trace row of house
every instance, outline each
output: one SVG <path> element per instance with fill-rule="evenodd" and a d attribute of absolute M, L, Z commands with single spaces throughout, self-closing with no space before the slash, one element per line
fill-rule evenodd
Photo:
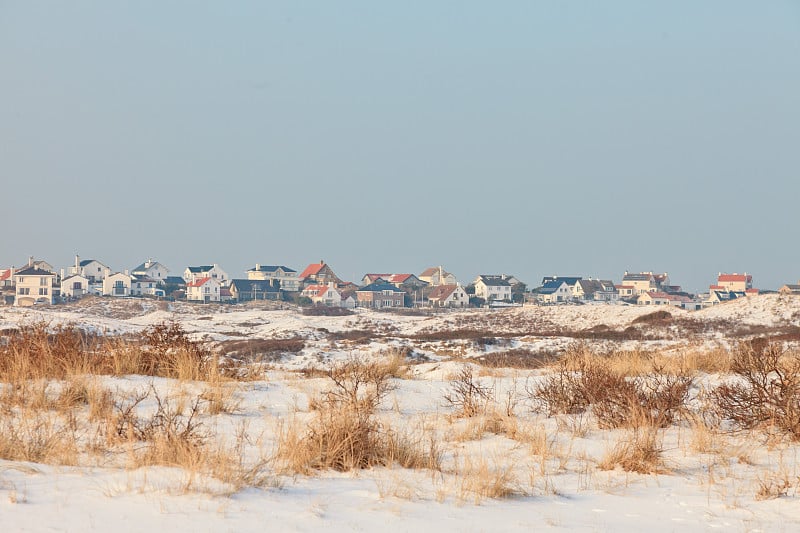
<path fill-rule="evenodd" d="M 582 302 L 624 302 L 656 306 L 667 305 L 696 309 L 760 293 L 752 284 L 752 274 L 719 273 L 715 284 L 709 286 L 709 293 L 697 296 L 688 294 L 678 285 L 672 285 L 667 273 L 643 272 L 625 272 L 620 283 L 605 279 L 584 278 L 579 276 L 546 276 L 540 286 L 529 293 L 525 284 L 511 274 L 481 274 L 465 287 L 441 266 L 428 268 L 419 274 L 405 273 L 366 273 L 358 285 L 342 280 L 325 261 L 310 264 L 301 272 L 283 265 L 257 265 L 245 272 L 246 278 L 233 278 L 217 264 L 186 267 L 181 276 L 169 276 L 169 269 L 151 258 L 132 269 L 115 272 L 99 260 L 76 257 L 73 264 L 57 273 L 50 264 L 30 258 L 28 265 L 19 270 L 11 269 L 0 270 L 0 288 L 6 296 L 6 302 L 22 306 L 79 298 L 86 295 L 163 297 L 169 294 L 196 302 L 211 302 L 301 299 L 311 304 L 351 308 L 357 307 L 386 308 L 427 305 L 437 307 L 463 308 L 472 305 L 498 306 L 525 301 L 547 304 Z M 783 293 L 800 293 L 799 283 L 781 288 Z"/>

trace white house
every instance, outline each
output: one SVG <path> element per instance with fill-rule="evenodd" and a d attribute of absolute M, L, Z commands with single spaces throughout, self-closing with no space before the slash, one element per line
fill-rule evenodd
<path fill-rule="evenodd" d="M 480 298 L 484 299 L 487 303 L 493 301 L 512 301 L 512 296 L 511 285 L 504 275 L 479 275 L 474 282 L 475 295 Z"/>
<path fill-rule="evenodd" d="M 221 301 L 221 292 L 222 284 L 218 278 L 207 277 L 188 282 L 186 286 L 186 298 L 188 301 L 211 302 L 217 302 Z"/>
<path fill-rule="evenodd" d="M 162 264 L 150 258 L 148 260 L 134 268 L 131 272 L 132 275 L 138 278 L 147 278 L 155 280 L 160 284 L 164 284 L 170 270 Z"/>
<path fill-rule="evenodd" d="M 469 297 L 465 290 L 460 285 L 438 285 L 432 290 L 428 297 L 428 301 L 432 307 L 465 308 L 469 306 Z"/>
<path fill-rule="evenodd" d="M 90 284 L 89 279 L 81 275 L 72 275 L 61 280 L 61 295 L 68 298 L 80 298 L 90 293 L 89 291 Z"/>
<path fill-rule="evenodd" d="M 67 274 L 70 276 L 78 275 L 87 278 L 90 284 L 101 283 L 102 281 L 110 271 L 108 266 L 97 260 L 93 259 L 81 260 L 77 254 L 73 265 L 67 269 Z"/>
<path fill-rule="evenodd" d="M 131 286 L 133 278 L 127 271 L 107 275 L 102 282 L 102 294 L 106 296 L 123 297 L 131 295 Z"/>
<path fill-rule="evenodd" d="M 324 285 L 318 284 L 307 286 L 301 293 L 301 295 L 310 298 L 314 304 L 324 305 L 331 307 L 347 307 L 348 304 L 342 294 L 332 282 Z M 355 302 L 351 296 L 350 301 L 350 305 L 354 306 Z"/>
<path fill-rule="evenodd" d="M 227 286 L 230 278 L 226 272 L 217 264 L 212 265 L 196 266 L 191 266 L 186 268 L 183 274 L 183 278 L 187 285 L 192 282 L 202 279 L 209 278 L 213 279 L 219 282 L 221 286 Z"/>
<path fill-rule="evenodd" d="M 162 297 L 165 295 L 164 291 L 160 286 L 162 282 L 155 279 L 143 276 L 142 277 L 134 276 L 131 282 L 131 296 L 155 296 Z"/>
<path fill-rule="evenodd" d="M 29 266 L 13 273 L 13 277 L 15 288 L 15 295 L 14 306 L 31 306 L 38 303 L 52 304 L 58 295 L 59 291 L 56 274 L 51 271 L 45 270 L 35 266 L 31 259 Z"/>
<path fill-rule="evenodd" d="M 574 298 L 574 292 L 572 287 L 565 281 L 556 281 L 555 280 L 546 282 L 539 290 L 536 296 L 538 302 L 543 303 L 562 303 L 570 301 Z"/>

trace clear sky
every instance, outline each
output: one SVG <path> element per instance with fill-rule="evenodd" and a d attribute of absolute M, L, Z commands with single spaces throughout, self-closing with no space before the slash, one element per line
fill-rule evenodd
<path fill-rule="evenodd" d="M 624 270 L 668 271 L 673 281 L 695 291 L 713 282 L 718 271 L 752 272 L 757 286 L 772 288 L 800 279 L 800 231 L 800 1 L 707 1 L 333 2 L 45 2 L 0 0 L 0 265 L 22 264 L 30 254 L 64 267 L 76 252 L 122 270 L 153 256 L 177 274 L 188 264 L 218 263 L 237 278 L 256 263 L 287 265 L 297 269 L 324 258 L 343 279 L 358 279 L 366 272 L 415 272 L 441 263 L 465 282 L 479 273 L 511 273 L 536 286 L 543 275 L 584 275 L 620 279 Z"/>

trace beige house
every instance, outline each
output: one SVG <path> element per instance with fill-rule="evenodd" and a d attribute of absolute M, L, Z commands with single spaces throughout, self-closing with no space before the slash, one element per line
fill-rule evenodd
<path fill-rule="evenodd" d="M 299 291 L 300 287 L 300 282 L 297 271 L 282 265 L 266 265 L 256 264 L 254 268 L 247 271 L 247 279 L 252 280 L 269 281 L 273 287 L 286 291 L 293 292 Z"/>
<path fill-rule="evenodd" d="M 651 272 L 630 273 L 626 271 L 622 279 L 621 285 L 625 286 L 629 286 L 633 288 L 632 296 L 642 295 L 647 292 L 653 292 L 660 291 L 669 284 L 669 278 L 667 273 L 658 274 Z"/>
<path fill-rule="evenodd" d="M 469 306 L 469 297 L 463 288 L 458 285 L 439 285 L 432 290 L 428 298 L 429 303 L 432 307 L 465 308 Z"/>
<path fill-rule="evenodd" d="M 431 267 L 422 272 L 418 277 L 419 280 L 423 281 L 432 286 L 445 285 L 457 285 L 456 277 L 452 274 L 444 270 L 442 266 L 437 267 Z"/>
<path fill-rule="evenodd" d="M 795 285 L 791 284 L 786 284 L 779 289 L 779 293 L 785 295 L 793 295 L 800 294 L 800 284 Z"/>
<path fill-rule="evenodd" d="M 752 275 L 735 273 L 731 274 L 723 273 L 718 273 L 717 283 L 716 286 L 726 291 L 737 291 L 742 292 L 753 288 L 752 283 Z"/>
<path fill-rule="evenodd" d="M 15 289 L 15 295 L 14 306 L 30 306 L 41 303 L 48 304 L 53 304 L 56 298 L 59 294 L 59 288 L 56 274 L 50 271 L 39 268 L 31 261 L 27 267 L 13 273 L 13 277 Z"/>

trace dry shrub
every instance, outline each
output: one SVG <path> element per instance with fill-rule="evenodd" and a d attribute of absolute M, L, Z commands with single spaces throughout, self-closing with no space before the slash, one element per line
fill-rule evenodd
<path fill-rule="evenodd" d="M 738 428 L 745 429 L 761 428 L 779 431 L 788 434 L 793 440 L 800 440 L 800 355 L 796 352 L 787 351 L 781 343 L 771 342 L 764 338 L 738 344 L 734 353 L 731 368 L 738 380 L 720 385 L 711 391 L 710 396 L 720 417 L 730 421 Z"/>
<path fill-rule="evenodd" d="M 476 505 L 486 498 L 496 499 L 507 498 L 525 493 L 516 475 L 516 471 L 514 463 L 502 464 L 496 460 L 491 463 L 482 457 L 477 460 L 467 458 L 460 464 L 456 463 L 455 472 L 458 484 L 458 498 L 462 501 L 472 500 Z"/>
<path fill-rule="evenodd" d="M 473 359 L 476 363 L 489 368 L 506 368 L 529 369 L 537 369 L 547 365 L 554 361 L 554 355 L 548 352 L 535 352 L 531 350 L 523 348 L 516 348 L 503 351 L 497 351 L 488 353 Z"/>
<path fill-rule="evenodd" d="M 220 348 L 222 353 L 230 356 L 245 357 L 250 359 L 261 358 L 275 359 L 287 353 L 297 353 L 301 351 L 305 348 L 305 342 L 302 338 L 296 337 L 282 339 L 278 338 L 270 339 L 251 339 L 245 340 L 227 341 L 220 344 Z"/>
<path fill-rule="evenodd" d="M 786 471 L 779 472 L 770 472 L 757 478 L 757 490 L 754 498 L 759 501 L 779 498 L 787 495 L 792 484 Z"/>
<path fill-rule="evenodd" d="M 353 311 L 343 307 L 339 307 L 319 305 L 303 308 L 302 315 L 311 316 L 325 316 L 332 317 L 349 316 L 354 314 Z"/>
<path fill-rule="evenodd" d="M 462 365 L 456 377 L 450 381 L 450 390 L 445 394 L 444 398 L 447 403 L 455 409 L 455 415 L 462 417 L 472 417 L 481 413 L 485 413 L 489 404 L 494 400 L 494 388 L 480 384 L 474 376 L 472 368 L 468 365 Z"/>
<path fill-rule="evenodd" d="M 556 372 L 538 383 L 526 385 L 526 389 L 535 409 L 546 411 L 549 416 L 557 414 L 581 414 L 591 406 L 600 426 L 605 428 L 650 426 L 667 427 L 683 412 L 693 378 L 685 375 L 671 374 L 662 368 L 656 367 L 649 375 L 630 378 L 612 369 L 608 362 L 597 357 L 583 354 L 572 354 L 561 361 Z"/>
<path fill-rule="evenodd" d="M 667 473 L 662 458 L 662 448 L 659 441 L 658 431 L 652 427 L 646 427 L 629 431 L 625 436 L 621 437 L 617 443 L 606 455 L 598 465 L 601 470 L 612 470 L 618 466 L 626 471 L 644 474 L 657 473 Z"/>
<path fill-rule="evenodd" d="M 38 410 L 23 409 L 13 413 L 0 417 L 0 459 L 15 461 L 24 461 L 65 465 L 73 465 L 77 463 L 78 453 L 77 438 L 74 431 L 74 420 Z"/>
<path fill-rule="evenodd" d="M 50 328 L 44 322 L 21 327 L 5 336 L 5 343 L 0 344 L 0 381 L 11 383 L 39 379 L 64 379 L 70 376 L 90 374 L 109 375 L 139 374 L 190 380 L 204 380 L 220 372 L 217 361 L 201 343 L 191 340 L 179 324 L 173 322 L 154 325 L 142 332 L 140 341 L 101 337 L 87 333 L 73 326 Z"/>
<path fill-rule="evenodd" d="M 351 358 L 326 372 L 333 386 L 312 403 L 314 417 L 304 429 L 297 420 L 281 428 L 279 432 L 277 456 L 291 472 L 308 473 L 313 470 L 328 469 L 343 471 L 395 464 L 409 468 L 440 468 L 441 453 L 433 436 L 427 441 L 422 437 L 399 433 L 383 424 L 377 419 L 375 412 L 380 403 L 394 387 L 390 380 L 393 366 L 377 362 L 367 362 L 357 358 Z"/>
<path fill-rule="evenodd" d="M 633 324 L 646 323 L 663 323 L 668 322 L 672 320 L 672 314 L 667 311 L 663 310 L 659 310 L 648 314 L 642 315 L 638 317 L 632 321 Z"/>

